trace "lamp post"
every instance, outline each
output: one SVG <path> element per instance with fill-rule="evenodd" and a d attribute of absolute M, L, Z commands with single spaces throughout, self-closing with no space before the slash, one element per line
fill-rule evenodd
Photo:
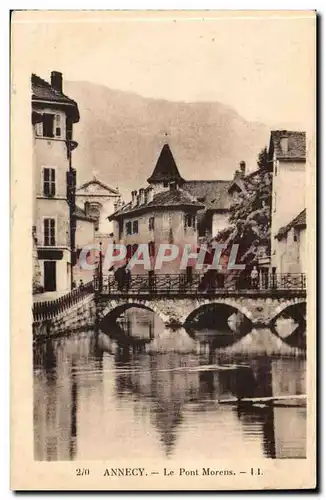
<path fill-rule="evenodd" d="M 99 243 L 100 248 L 99 259 L 99 292 L 102 292 L 103 288 L 103 276 L 102 259 L 102 242 Z"/>
<path fill-rule="evenodd" d="M 275 289 L 276 287 L 276 268 L 274 265 L 272 268 L 272 288 Z"/>

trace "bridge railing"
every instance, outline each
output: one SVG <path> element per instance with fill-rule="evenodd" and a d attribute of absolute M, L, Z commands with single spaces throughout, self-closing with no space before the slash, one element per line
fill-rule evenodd
<path fill-rule="evenodd" d="M 126 275 L 125 279 L 116 280 L 114 276 L 103 276 L 102 283 L 96 277 L 94 280 L 94 291 L 109 294 L 144 294 L 153 295 L 162 293 L 167 294 L 185 294 L 194 295 L 204 293 L 218 293 L 246 290 L 250 291 L 299 290 L 306 290 L 306 279 L 305 274 L 279 274 L 273 273 L 260 276 L 258 280 L 236 276 L 218 274 L 212 275 L 207 274 L 193 273 L 190 277 L 185 274 L 144 274 L 132 275 L 129 279 Z"/>
<path fill-rule="evenodd" d="M 94 293 L 94 282 L 93 281 L 74 289 L 67 294 L 59 298 L 49 301 L 45 301 L 37 302 L 33 304 L 33 321 L 39 321 L 53 318 L 60 313 L 63 312 L 79 302 L 85 297 L 93 293 Z"/>

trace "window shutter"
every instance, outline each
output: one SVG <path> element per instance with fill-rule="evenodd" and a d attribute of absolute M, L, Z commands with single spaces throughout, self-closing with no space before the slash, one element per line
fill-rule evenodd
<path fill-rule="evenodd" d="M 35 128 L 36 136 L 42 136 L 43 123 L 41 122 L 37 122 Z"/>
<path fill-rule="evenodd" d="M 56 137 L 61 137 L 61 116 L 58 114 L 56 114 L 55 117 L 55 123 L 56 131 L 55 133 Z"/>

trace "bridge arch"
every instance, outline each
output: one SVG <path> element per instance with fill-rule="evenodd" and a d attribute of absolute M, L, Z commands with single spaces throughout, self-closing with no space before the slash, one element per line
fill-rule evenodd
<path fill-rule="evenodd" d="M 186 316 L 183 320 L 183 324 L 186 324 L 188 322 L 202 309 L 209 306 L 227 306 L 231 308 L 236 312 L 238 312 L 244 315 L 246 319 L 252 323 L 252 312 L 245 306 L 241 303 L 237 301 L 227 298 L 220 298 L 218 299 L 206 299 L 195 306 L 192 312 Z"/>
<path fill-rule="evenodd" d="M 306 304 L 306 299 L 307 298 L 304 297 L 300 298 L 294 298 L 283 301 L 276 307 L 271 316 L 271 323 L 274 323 L 277 318 L 288 309 L 292 307 L 297 305 Z"/>
<path fill-rule="evenodd" d="M 110 303 L 99 312 L 99 317 L 100 321 L 109 316 L 112 315 L 112 318 L 116 319 L 124 312 L 133 307 L 143 309 L 145 309 L 154 313 L 165 323 L 168 323 L 168 318 L 160 308 L 156 305 L 154 301 L 141 300 L 133 299 L 126 300 L 116 300 L 110 301 Z"/>

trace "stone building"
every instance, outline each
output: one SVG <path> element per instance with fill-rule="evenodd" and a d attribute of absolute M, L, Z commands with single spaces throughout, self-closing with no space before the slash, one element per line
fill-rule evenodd
<path fill-rule="evenodd" d="M 75 210 L 76 226 L 76 262 L 74 268 L 74 280 L 77 285 L 81 280 L 85 283 L 91 281 L 94 275 L 94 271 L 83 268 L 79 259 L 81 251 L 86 245 L 102 244 L 103 251 L 105 251 L 107 244 L 113 241 L 113 224 L 108 220 L 108 216 L 121 205 L 121 197 L 117 187 L 116 190 L 94 176 L 93 179 L 84 183 L 76 189 L 76 206 Z M 98 256 L 96 251 L 92 251 L 88 260 L 90 264 L 98 261 Z"/>
<path fill-rule="evenodd" d="M 85 211 L 86 214 L 96 219 L 95 227 L 95 231 L 102 235 L 109 235 L 113 230 L 112 222 L 111 224 L 107 217 L 114 212 L 118 207 L 121 201 L 121 196 L 117 187 L 116 189 L 109 186 L 94 175 L 93 179 L 84 183 L 76 189 L 76 206 Z"/>
<path fill-rule="evenodd" d="M 274 236 L 277 242 L 277 249 L 274 260 L 276 268 L 280 273 L 306 273 L 307 268 L 306 251 L 307 240 L 306 239 L 306 210 L 304 210 L 285 226 L 279 229 L 278 233 Z"/>
<path fill-rule="evenodd" d="M 114 222 L 114 240 L 127 245 L 127 259 L 135 253 L 139 244 L 147 244 L 150 256 L 154 265 L 160 243 L 170 243 L 182 247 L 186 244 L 190 244 L 195 249 L 198 241 L 197 220 L 197 211 L 204 208 L 204 204 L 199 202 L 183 188 L 185 181 L 180 174 L 169 146 L 165 144 L 160 154 L 153 172 L 147 181 L 148 187 L 132 191 L 132 198 L 130 202 L 122 206 L 108 218 Z M 160 272 L 179 272 L 180 259 L 176 259 L 163 267 Z M 142 272 L 141 267 L 135 271 Z"/>
<path fill-rule="evenodd" d="M 73 125 L 79 121 L 79 113 L 77 103 L 63 93 L 63 81 L 62 74 L 52 70 L 50 83 L 33 74 L 31 78 L 32 92 L 32 122 L 33 144 L 33 235 L 37 252 L 37 259 L 34 259 L 34 279 L 38 284 L 37 291 L 63 293 L 71 288 L 72 280 L 72 257 L 74 248 L 75 232 L 75 225 L 73 220 L 74 202 L 74 194 L 76 173 L 72 165 L 72 151 L 77 147 L 77 143 L 73 140 Z"/>
<path fill-rule="evenodd" d="M 185 244 L 190 244 L 195 250 L 200 242 L 209 242 L 214 234 L 228 226 L 228 214 L 233 195 L 232 190 L 233 181 L 227 180 L 196 180 L 188 181 L 182 178 L 179 171 L 169 145 L 165 144 L 162 149 L 153 172 L 147 180 L 148 186 L 132 192 L 130 202 L 122 206 L 108 218 L 114 222 L 114 241 L 126 244 L 128 259 L 132 256 L 140 243 L 148 244 L 153 263 L 160 243 L 173 243 L 183 248 Z M 163 268 L 161 272 L 179 272 L 180 262 L 177 258 L 174 262 Z M 240 177 L 245 175 L 245 165 L 242 161 Z M 179 252 L 180 258 L 183 253 Z"/>
<path fill-rule="evenodd" d="M 276 268 L 276 272 L 289 272 L 289 258 L 285 257 L 284 252 L 288 250 L 292 256 L 290 237 L 286 246 L 284 246 L 284 237 L 289 231 L 284 231 L 284 227 L 293 227 L 291 226 L 301 212 L 305 210 L 306 162 L 306 137 L 305 132 L 293 131 L 272 131 L 271 134 L 268 154 L 269 160 L 273 174 L 272 191 L 272 212 L 271 235 L 271 261 L 272 267 Z M 297 262 L 290 266 L 291 269 L 298 269 Z M 296 247 L 297 241 L 293 241 Z"/>

